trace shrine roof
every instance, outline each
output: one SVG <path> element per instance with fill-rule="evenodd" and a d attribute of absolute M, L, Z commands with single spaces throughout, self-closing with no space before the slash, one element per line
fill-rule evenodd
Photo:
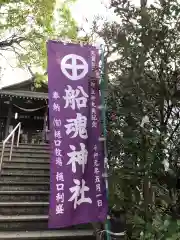
<path fill-rule="evenodd" d="M 41 82 L 40 86 L 37 87 L 34 82 L 34 77 L 30 77 L 32 78 L 16 83 L 6 86 L 2 87 L 1 90 L 6 91 L 18 91 L 18 92 L 22 90 L 28 92 L 26 91 L 38 92 L 47 93 L 48 91 L 48 86 L 47 82 Z"/>
<path fill-rule="evenodd" d="M 8 96 L 22 98 L 31 99 L 35 99 L 39 100 L 48 99 L 48 94 L 43 92 L 35 92 L 31 91 L 17 90 L 6 90 L 2 89 L 1 91 L 0 89 L 0 96 Z"/>
<path fill-rule="evenodd" d="M 20 89 L 25 86 L 26 88 L 26 86 L 30 86 L 33 82 L 32 78 L 28 79 L 27 79 L 23 81 L 15 83 L 12 84 L 7 86 L 3 86 L 2 90 L 3 89 L 5 90 Z"/>

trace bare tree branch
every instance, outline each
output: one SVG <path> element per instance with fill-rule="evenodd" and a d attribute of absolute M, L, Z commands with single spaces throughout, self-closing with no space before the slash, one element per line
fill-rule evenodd
<path fill-rule="evenodd" d="M 180 120 L 175 127 L 169 138 L 168 139 L 168 143 L 171 139 L 172 140 L 173 137 L 180 125 Z"/>
<path fill-rule="evenodd" d="M 0 52 L 0 56 L 2 56 L 6 61 L 11 68 L 16 68 L 12 66 L 9 62 L 7 58 L 1 53 Z"/>
<path fill-rule="evenodd" d="M 0 42 L 0 50 L 3 50 L 3 48 L 10 47 L 15 44 L 20 44 L 22 42 L 28 40 L 24 37 L 22 37 L 12 36 L 12 37 Z"/>

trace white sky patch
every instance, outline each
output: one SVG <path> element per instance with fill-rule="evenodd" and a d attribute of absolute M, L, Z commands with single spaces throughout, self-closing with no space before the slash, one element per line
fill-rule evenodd
<path fill-rule="evenodd" d="M 114 17 L 112 11 L 107 10 L 106 6 L 108 6 L 110 1 L 111 0 L 77 0 L 77 4 L 76 2 L 71 8 L 71 11 L 73 16 L 79 25 L 82 26 L 87 34 L 90 29 L 91 28 L 94 17 L 98 15 L 106 18 L 109 20 L 113 20 Z M 15 66 L 15 61 L 13 57 L 13 55 L 8 55 L 6 56 L 7 60 L 3 58 L 0 58 L 1 64 L 1 68 L 5 69 L 3 72 L 2 80 L 1 78 L 0 83 L 0 88 L 3 86 L 8 85 L 28 79 L 30 76 L 29 72 L 26 70 L 18 68 L 13 68 L 10 66 Z M 138 6 L 140 2 L 140 0 L 133 0 L 133 3 Z M 155 1 L 153 0 L 148 0 L 148 5 L 153 3 Z M 87 19 L 88 21 L 85 20 Z M 10 64 L 7 63 L 9 62 Z"/>

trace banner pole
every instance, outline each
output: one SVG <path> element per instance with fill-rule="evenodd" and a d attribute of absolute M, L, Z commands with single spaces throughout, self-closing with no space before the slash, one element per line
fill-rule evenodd
<path fill-rule="evenodd" d="M 100 86 L 101 94 L 101 102 L 102 108 L 101 115 L 103 128 L 104 146 L 104 160 L 105 174 L 104 178 L 105 176 L 106 189 L 106 193 L 107 201 L 109 200 L 109 196 L 108 181 L 108 161 L 107 144 L 107 140 L 106 142 L 107 137 L 106 120 L 106 104 L 105 95 L 106 83 L 105 76 L 104 56 L 104 49 L 102 44 L 101 46 L 101 82 Z M 110 240 L 110 236 L 108 232 L 109 232 L 110 228 L 109 214 L 107 217 L 105 225 L 106 232 L 107 236 L 107 240 Z"/>

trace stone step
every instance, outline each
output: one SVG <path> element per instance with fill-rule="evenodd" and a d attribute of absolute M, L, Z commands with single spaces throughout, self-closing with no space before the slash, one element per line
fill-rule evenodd
<path fill-rule="evenodd" d="M 48 222 L 47 218 L 42 219 L 44 218 L 39 219 L 39 218 L 36 214 L 36 220 L 33 216 L 33 219 L 29 218 L 26 218 L 30 216 L 25 215 L 26 220 L 25 222 L 23 218 L 19 218 L 17 219 L 15 218 L 11 219 L 7 218 L 7 216 L 0 216 L 0 219 L 2 219 L 0 222 L 0 234 L 2 230 L 3 231 L 31 231 L 40 230 L 44 230 L 48 229 Z M 15 216 L 12 217 L 17 217 L 18 216 Z M 20 217 L 23 215 L 19 216 L 18 217 Z M 3 218 L 4 217 L 6 218 Z"/>
<path fill-rule="evenodd" d="M 7 181 L 2 181 L 1 179 L 0 184 L 0 191 L 31 191 L 49 191 L 50 186 L 49 183 L 50 182 L 23 182 Z"/>
<path fill-rule="evenodd" d="M 46 153 L 50 154 L 50 148 L 26 148 L 18 147 L 14 147 L 13 149 L 13 153 L 24 153 L 24 152 L 29 154 L 34 153 L 40 154 L 41 153 Z M 10 147 L 6 147 L 4 150 L 4 153 L 9 152 L 10 152 Z M 0 146 L 0 153 L 2 152 L 2 148 Z"/>
<path fill-rule="evenodd" d="M 3 202 L 11 202 L 9 201 L 18 202 L 24 201 L 30 202 L 47 201 L 48 203 L 49 199 L 49 191 L 0 191 L 0 201 Z"/>
<path fill-rule="evenodd" d="M 29 153 L 25 151 L 23 152 L 13 152 L 12 154 L 12 158 L 16 157 L 17 159 L 17 157 L 22 158 L 20 157 L 31 158 L 36 158 L 34 159 L 38 158 L 37 159 L 41 158 L 45 158 L 50 159 L 50 154 L 47 152 L 41 153 L 33 152 Z M 9 152 L 5 152 L 4 155 L 4 157 L 9 157 Z"/>
<path fill-rule="evenodd" d="M 34 163 L 41 164 L 45 163 L 49 163 L 50 161 L 50 157 L 43 158 L 39 157 L 34 158 L 30 157 L 31 158 L 27 157 L 17 156 L 13 156 L 10 162 L 14 162 L 19 163 L 23 162 Z M 3 161 L 3 162 L 7 162 L 5 161 L 9 162 L 9 156 L 4 156 Z"/>
<path fill-rule="evenodd" d="M 48 229 L 48 215 L 41 215 L 35 214 L 37 215 L 13 215 L 15 216 L 10 215 L 4 216 L 0 215 L 0 232 L 3 231 L 9 231 L 24 230 L 29 231 L 34 230 L 43 230 Z M 73 226 L 65 229 L 73 230 L 72 229 L 76 230 L 77 229 L 87 230 L 92 230 L 92 225 L 90 224 L 85 224 L 81 225 Z"/>
<path fill-rule="evenodd" d="M 66 230 L 47 230 L 45 231 L 24 231 L 18 232 L 20 231 L 6 232 L 0 232 L 0 239 L 7 240 L 14 240 L 12 239 L 20 240 L 24 240 L 31 239 L 36 240 L 41 239 L 45 240 L 46 239 L 50 240 L 51 239 L 60 239 L 65 240 L 71 239 L 82 240 L 86 238 L 86 240 L 95 240 L 95 237 L 92 230 L 70 230 L 72 231 Z"/>
<path fill-rule="evenodd" d="M 43 215 L 43 214 L 47 215 L 49 210 L 48 205 L 49 207 L 49 203 L 47 202 L 0 202 L 0 215 L 30 215 L 34 214 L 34 215 L 38 214 Z"/>
<path fill-rule="evenodd" d="M 15 161 L 15 160 L 10 162 L 10 161 L 5 160 L 4 162 L 3 160 L 3 168 L 7 168 L 11 169 L 13 168 L 17 168 L 17 165 L 19 168 L 38 169 L 50 169 L 50 164 L 47 162 L 41 162 L 43 163 L 29 161 L 23 162 Z"/>
<path fill-rule="evenodd" d="M 21 174 L 23 172 L 25 174 L 31 173 L 32 175 L 41 174 L 49 175 L 49 168 L 42 168 L 41 166 L 41 168 L 34 166 L 30 167 L 32 168 L 26 167 L 22 167 L 17 165 L 13 166 L 9 162 L 9 166 L 4 166 L 3 164 L 2 172 L 0 173 L 4 174 L 8 173 L 9 174 Z"/>
<path fill-rule="evenodd" d="M 27 149 L 28 148 L 37 149 L 41 148 L 40 149 L 44 148 L 46 149 L 50 148 L 50 144 L 41 143 L 39 144 L 33 144 L 27 143 L 29 144 L 20 143 L 18 148 L 23 148 Z M 6 143 L 5 147 L 8 148 L 12 147 L 11 146 L 11 145 L 10 143 Z M 3 145 L 1 141 L 0 146 L 1 149 Z M 14 148 L 17 148 L 16 144 L 14 144 Z"/>
<path fill-rule="evenodd" d="M 22 172 L 18 174 L 16 173 L 10 173 L 6 172 L 8 173 L 2 173 L 1 176 L 1 181 L 19 181 L 23 182 L 23 181 L 27 183 L 30 182 L 49 182 L 50 179 L 49 174 L 37 174 L 35 175 L 30 172 L 25 174 L 25 173 Z"/>

